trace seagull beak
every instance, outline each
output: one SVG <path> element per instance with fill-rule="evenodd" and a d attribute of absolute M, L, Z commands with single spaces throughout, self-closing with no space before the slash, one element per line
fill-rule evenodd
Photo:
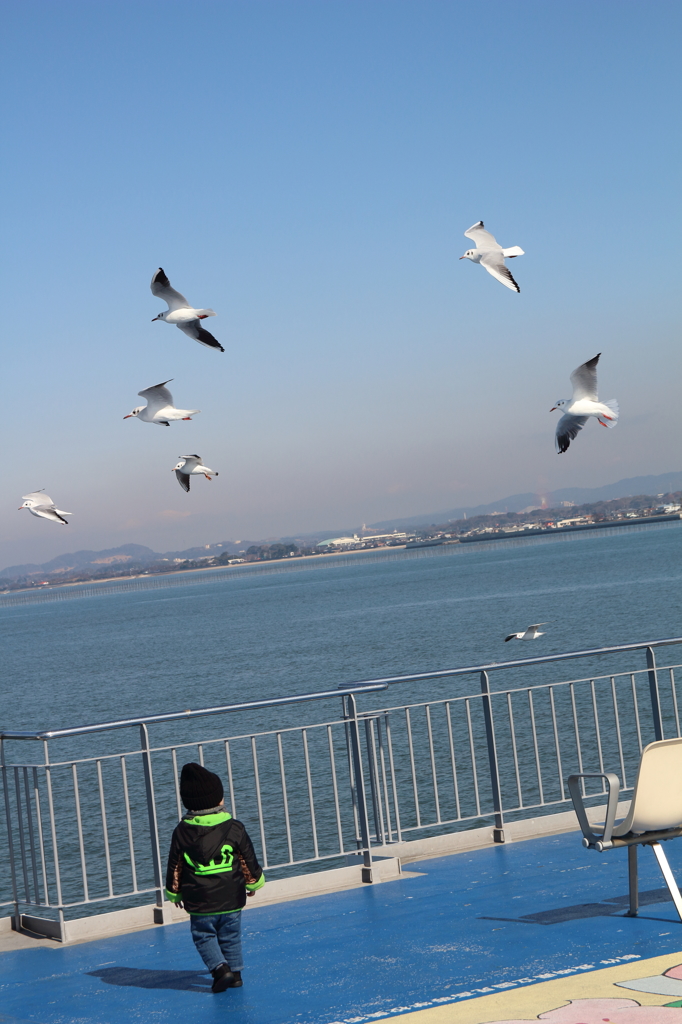
<path fill-rule="evenodd" d="M 555 406 L 550 409 L 550 413 L 552 411 L 555 411 L 557 407 Z"/>
<path fill-rule="evenodd" d="M 124 415 L 123 419 L 130 418 L 132 418 L 132 414 L 129 414 L 125 416 Z"/>
<path fill-rule="evenodd" d="M 23 505 L 17 510 L 21 510 L 27 506 L 23 506 Z"/>
<path fill-rule="evenodd" d="M 161 318 L 158 317 L 158 316 L 154 318 L 153 318 L 151 322 L 153 322 Z"/>
<path fill-rule="evenodd" d="M 465 256 L 462 256 L 458 258 L 461 259 L 459 260 L 466 258 Z"/>

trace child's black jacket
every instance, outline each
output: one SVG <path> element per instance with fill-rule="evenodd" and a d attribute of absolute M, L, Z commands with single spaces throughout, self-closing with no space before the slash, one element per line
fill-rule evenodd
<path fill-rule="evenodd" d="M 245 905 L 247 888 L 253 892 L 264 884 L 264 878 L 250 839 L 243 824 L 232 818 L 228 811 L 214 813 L 181 820 L 174 830 L 168 862 L 166 881 L 166 894 L 173 903 L 182 901 L 187 913 L 211 915 L 239 910 Z"/>

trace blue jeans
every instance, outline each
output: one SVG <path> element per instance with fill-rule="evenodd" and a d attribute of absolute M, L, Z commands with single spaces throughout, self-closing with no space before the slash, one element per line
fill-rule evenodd
<path fill-rule="evenodd" d="M 241 971 L 243 967 L 241 939 L 241 911 L 207 916 L 191 915 L 191 932 L 194 943 L 208 970 L 212 971 L 225 961 L 233 971 Z"/>

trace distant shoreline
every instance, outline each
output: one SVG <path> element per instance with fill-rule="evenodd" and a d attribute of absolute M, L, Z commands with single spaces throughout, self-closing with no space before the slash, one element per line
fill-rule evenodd
<path fill-rule="evenodd" d="M 526 537 L 546 535 L 556 535 L 562 533 L 589 531 L 599 529 L 629 527 L 640 525 L 650 525 L 662 522 L 682 520 L 682 515 L 675 513 L 666 515 L 642 517 L 634 517 L 630 519 L 610 520 L 592 523 L 560 527 L 556 527 L 510 531 L 500 531 L 492 533 L 459 538 L 459 543 L 469 543 L 511 539 Z"/>

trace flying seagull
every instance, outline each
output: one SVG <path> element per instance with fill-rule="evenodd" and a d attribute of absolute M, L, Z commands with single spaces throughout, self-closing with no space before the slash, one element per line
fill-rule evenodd
<path fill-rule="evenodd" d="M 195 455 L 179 456 L 180 460 L 174 468 L 178 481 L 183 489 L 188 493 L 190 489 L 190 475 L 203 475 L 210 481 L 213 476 L 218 476 L 219 474 L 202 464 L 201 456 L 194 454 Z"/>
<path fill-rule="evenodd" d="M 612 428 L 617 425 L 619 414 L 618 402 L 614 399 L 603 403 L 598 400 L 597 385 L 597 373 L 596 369 L 601 353 L 586 362 L 573 371 L 570 377 L 573 387 L 573 395 L 571 399 L 559 399 L 550 411 L 560 408 L 564 409 L 564 413 L 558 423 L 556 431 L 556 449 L 558 453 L 565 453 L 590 416 L 595 416 L 602 426 Z"/>
<path fill-rule="evenodd" d="M 155 423 L 161 425 L 170 426 L 170 421 L 179 420 L 191 420 L 192 414 L 198 414 L 201 410 L 188 410 L 178 409 L 173 406 L 173 396 L 165 386 L 171 379 L 141 391 L 138 395 L 146 399 L 148 405 L 135 407 L 124 419 L 136 417 L 145 422 Z"/>
<path fill-rule="evenodd" d="M 202 327 L 200 321 L 208 317 L 217 316 L 213 309 L 196 309 L 190 306 L 187 299 L 180 293 L 173 289 L 168 278 L 163 269 L 159 268 L 153 276 L 150 287 L 153 295 L 168 303 L 168 309 L 157 316 L 152 321 L 161 320 L 175 325 L 189 337 L 206 346 L 224 352 L 224 349 L 214 336 Z"/>
<path fill-rule="evenodd" d="M 515 639 L 524 640 L 533 640 L 545 634 L 539 631 L 539 626 L 547 623 L 532 624 L 527 628 L 525 632 L 512 633 L 505 637 L 505 642 Z"/>
<path fill-rule="evenodd" d="M 465 237 L 471 238 L 476 244 L 477 248 L 468 250 L 460 259 L 466 258 L 475 263 L 479 263 L 493 276 L 508 288 L 520 293 L 520 288 L 503 261 L 507 258 L 523 255 L 524 251 L 518 246 L 504 249 L 497 242 L 493 235 L 484 229 L 483 221 L 479 221 L 471 227 L 464 233 Z"/>
<path fill-rule="evenodd" d="M 70 515 L 72 513 L 57 509 L 51 498 L 42 489 L 23 496 L 23 503 L 19 510 L 26 508 L 36 517 L 45 518 L 68 526 L 68 521 L 63 518 L 64 515 Z"/>

